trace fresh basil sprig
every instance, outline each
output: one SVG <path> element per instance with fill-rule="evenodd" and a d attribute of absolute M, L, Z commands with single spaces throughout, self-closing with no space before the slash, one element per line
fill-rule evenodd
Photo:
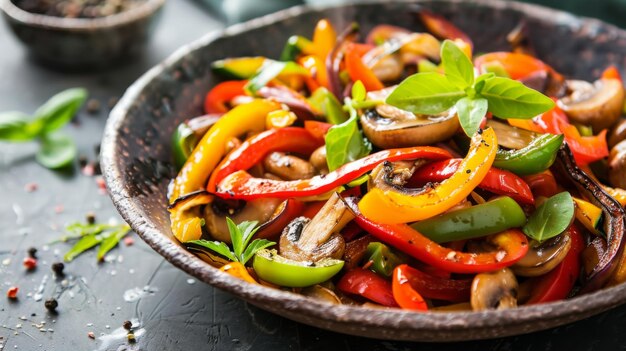
<path fill-rule="evenodd" d="M 570 225 L 574 217 L 574 213 L 575 209 L 574 202 L 571 196 L 568 192 L 562 192 L 551 197 L 541 204 L 529 218 L 527 222 L 522 229 L 527 236 L 541 242 L 556 236 L 565 231 Z"/>
<path fill-rule="evenodd" d="M 530 119 L 554 107 L 554 101 L 537 91 L 527 87 L 520 82 L 503 77 L 498 77 L 491 73 L 487 73 L 475 78 L 473 63 L 469 59 L 452 41 L 445 40 L 441 49 L 442 66 L 444 70 L 444 75 L 434 72 L 418 73 L 406 78 L 388 97 L 385 103 L 418 114 L 432 115 L 441 113 L 453 107 L 456 108 L 461 126 L 467 135 L 471 136 L 476 133 L 485 114 L 489 111 L 496 117 L 503 118 Z"/>
<path fill-rule="evenodd" d="M 12 142 L 22 142 L 38 140 L 41 146 L 36 155 L 37 162 L 50 169 L 57 169 L 69 165 L 74 159 L 76 155 L 76 147 L 71 138 L 56 131 L 69 122 L 84 102 L 87 96 L 87 90 L 80 88 L 73 88 L 61 92 L 53 96 L 36 111 L 33 116 L 15 111 L 0 113 L 0 140 Z"/>
<path fill-rule="evenodd" d="M 100 245 L 97 252 L 97 257 L 98 261 L 102 261 L 105 255 L 118 244 L 120 240 L 130 232 L 130 227 L 126 224 L 96 224 L 80 223 L 76 222 L 66 226 L 65 231 L 70 235 L 65 235 L 50 244 L 77 240 L 73 246 L 64 256 L 65 262 L 70 262 L 84 252 L 96 246 Z"/>
<path fill-rule="evenodd" d="M 327 162 L 330 172 L 349 162 L 357 160 L 370 154 L 372 150 L 371 144 L 363 135 L 358 126 L 358 113 L 355 106 L 364 102 L 366 95 L 366 91 L 364 86 L 360 80 L 354 83 L 352 90 L 352 98 L 345 98 L 345 105 L 349 112 L 350 116 L 348 120 L 329 129 L 325 138 L 325 145 L 327 158 Z"/>
<path fill-rule="evenodd" d="M 232 251 L 228 245 L 222 241 L 196 240 L 190 241 L 185 244 L 196 245 L 215 252 L 234 262 L 239 262 L 244 265 L 260 250 L 275 245 L 274 242 L 264 239 L 256 239 L 251 242 L 250 241 L 258 229 L 257 225 L 258 221 L 244 221 L 237 225 L 228 217 L 226 219 L 233 248 Z M 190 248 L 194 248 L 192 245 Z"/>

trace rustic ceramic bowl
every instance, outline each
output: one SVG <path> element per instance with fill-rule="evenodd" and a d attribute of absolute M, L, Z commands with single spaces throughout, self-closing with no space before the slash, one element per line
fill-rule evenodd
<path fill-rule="evenodd" d="M 118 62 L 122 59 L 138 54 L 145 45 L 158 18 L 158 13 L 166 0 L 148 0 L 141 5 L 128 11 L 105 17 L 92 19 L 55 17 L 27 12 L 16 6 L 12 0 L 0 0 L 0 7 L 7 22 L 17 37 L 21 40 L 36 59 L 46 64 L 56 67 L 76 70 L 106 67 Z"/>
<path fill-rule="evenodd" d="M 452 1 L 385 2 L 325 8 L 297 7 L 210 34 L 200 40 L 182 48 L 165 61 L 148 72 L 130 87 L 110 116 L 102 144 L 102 165 L 111 197 L 122 215 L 145 241 L 174 265 L 203 281 L 233 294 L 261 308 L 303 323 L 343 333 L 386 339 L 425 341 L 450 341 L 491 338 L 532 332 L 576 321 L 604 311 L 626 302 L 626 284 L 569 300 L 502 311 L 438 313 L 421 313 L 331 305 L 295 294 L 246 283 L 219 271 L 184 249 L 172 236 L 166 206 L 166 188 L 174 173 L 169 139 L 175 126 L 187 118 L 201 114 L 202 101 L 207 90 L 218 81 L 209 68 L 210 61 L 230 56 L 263 55 L 277 58 L 286 39 L 293 34 L 309 35 L 319 18 L 328 17 L 339 29 L 356 20 L 366 33 L 375 24 L 387 23 L 422 31 L 413 11 L 422 6 L 450 19 L 474 39 L 477 52 L 507 49 L 505 36 L 522 18 L 528 22 L 529 34 L 539 56 L 567 75 L 585 79 L 596 78 L 609 63 L 626 68 L 626 32 L 595 20 L 578 18 L 562 12 L 520 3 L 482 0 L 474 2 Z"/>

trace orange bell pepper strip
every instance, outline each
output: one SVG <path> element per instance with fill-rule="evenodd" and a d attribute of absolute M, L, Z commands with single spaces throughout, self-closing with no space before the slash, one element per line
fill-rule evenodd
<path fill-rule="evenodd" d="M 551 67 L 535 57 L 521 53 L 503 52 L 491 52 L 477 57 L 474 61 L 475 66 L 480 70 L 484 64 L 495 62 L 499 62 L 512 79 L 522 79 L 541 71 L 552 74 L 559 76 Z"/>
<path fill-rule="evenodd" d="M 404 193 L 394 190 L 382 190 L 376 187 L 370 190 L 359 203 L 359 208 L 365 217 L 376 222 L 388 224 L 412 222 L 433 217 L 448 210 L 463 200 L 481 183 L 488 173 L 495 158 L 498 147 L 496 135 L 492 127 L 475 134 L 472 138 L 468 154 L 458 166 L 459 171 L 436 186 L 422 190 L 417 193 Z"/>
<path fill-rule="evenodd" d="M 321 86 L 328 88 L 328 75 L 324 60 L 314 55 L 308 55 L 302 57 L 298 59 L 298 63 L 309 71 L 312 78 Z M 309 91 L 315 91 L 314 90 Z"/>
<path fill-rule="evenodd" d="M 266 117 L 268 113 L 282 108 L 279 103 L 267 100 L 255 100 L 249 103 L 238 106 L 228 112 L 215 124 L 209 130 L 198 144 L 184 165 L 175 179 L 170 200 L 172 202 L 179 197 L 197 190 L 204 188 L 209 176 L 218 164 L 226 151 L 226 144 L 230 139 L 251 131 L 258 132 L 264 130 Z"/>
<path fill-rule="evenodd" d="M 622 79 L 620 72 L 613 64 L 603 71 L 603 72 L 601 76 L 602 79 L 618 79 L 621 83 Z"/>
<path fill-rule="evenodd" d="M 346 48 L 345 59 L 346 69 L 352 81 L 355 82 L 360 80 L 368 91 L 382 90 L 384 86 L 369 67 L 366 66 L 359 55 L 359 53 L 353 43 L 349 43 Z"/>
<path fill-rule="evenodd" d="M 392 291 L 395 300 L 402 309 L 417 311 L 427 311 L 428 307 L 423 297 L 411 286 L 409 277 L 411 272 L 409 266 L 405 264 L 395 267 L 392 277 Z"/>
<path fill-rule="evenodd" d="M 247 268 L 242 264 L 238 262 L 232 262 L 221 267 L 220 270 L 240 279 L 253 284 L 259 284 L 248 272 Z"/>
<path fill-rule="evenodd" d="M 334 28 L 328 19 L 322 19 L 318 21 L 314 30 L 313 39 L 314 48 L 316 55 L 322 59 L 326 58 L 336 44 L 337 34 Z"/>

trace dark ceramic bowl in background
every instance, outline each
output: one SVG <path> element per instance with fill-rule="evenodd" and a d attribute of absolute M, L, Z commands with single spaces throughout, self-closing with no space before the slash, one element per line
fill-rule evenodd
<path fill-rule="evenodd" d="M 362 31 L 366 32 L 376 24 L 387 23 L 422 31 L 413 10 L 422 6 L 448 18 L 471 36 L 475 43 L 477 52 L 508 49 L 505 36 L 522 18 L 528 22 L 529 36 L 540 57 L 568 76 L 586 79 L 596 78 L 609 63 L 626 68 L 626 32 L 595 20 L 578 18 L 565 13 L 527 4 L 484 0 L 472 2 L 450 1 L 385 2 L 322 8 L 297 7 L 210 34 L 200 40 L 182 48 L 165 61 L 148 72 L 130 87 L 110 116 L 102 144 L 102 165 L 110 195 L 122 216 L 148 244 L 179 268 L 205 282 L 235 295 L 261 308 L 303 323 L 339 332 L 376 338 L 423 341 L 448 341 L 491 338 L 526 333 L 565 324 L 591 316 L 626 302 L 626 284 L 568 300 L 501 311 L 434 313 L 416 313 L 393 309 L 388 310 L 332 305 L 295 294 L 244 282 L 214 268 L 186 250 L 172 237 L 167 209 L 166 187 L 175 174 L 172 164 L 170 137 L 175 127 L 185 119 L 201 114 L 204 95 L 219 79 L 212 74 L 209 66 L 211 61 L 230 56 L 261 55 L 277 58 L 288 36 L 297 34 L 309 36 L 318 20 L 327 16 L 339 29 L 355 20 L 361 24 Z"/>
<path fill-rule="evenodd" d="M 157 16 L 166 0 L 147 0 L 142 4 L 130 10 L 109 16 L 93 19 L 56 17 L 26 12 L 14 4 L 12 0 L 0 0 L 0 7 L 7 22 L 15 34 L 26 46 L 35 58 L 46 64 L 61 68 L 70 69 L 102 68 L 117 62 L 121 59 L 138 54 L 145 45 L 159 16 Z"/>

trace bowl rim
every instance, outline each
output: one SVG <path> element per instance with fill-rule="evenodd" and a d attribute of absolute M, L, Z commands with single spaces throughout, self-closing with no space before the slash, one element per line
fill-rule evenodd
<path fill-rule="evenodd" d="M 129 10 L 103 17 L 91 18 L 70 18 L 51 16 L 29 12 L 22 9 L 12 2 L 14 0 L 0 0 L 0 8 L 7 17 L 15 21 L 34 27 L 38 27 L 46 29 L 54 29 L 72 31 L 90 31 L 104 29 L 109 29 L 129 24 L 150 16 L 158 10 L 165 4 L 166 0 L 147 0 L 138 6 Z"/>
<path fill-rule="evenodd" d="M 298 294 L 244 282 L 217 269 L 169 239 L 147 220 L 138 215 L 142 213 L 122 182 L 124 171 L 116 166 L 116 143 L 122 123 L 144 89 L 166 69 L 175 65 L 187 55 L 221 38 L 225 38 L 272 24 L 296 16 L 323 9 L 336 9 L 375 4 L 420 4 L 430 0 L 370 0 L 362 2 L 330 6 L 300 5 L 219 30 L 213 31 L 194 41 L 181 47 L 159 64 L 150 69 L 128 88 L 109 116 L 101 145 L 101 161 L 106 184 L 114 204 L 122 216 L 147 244 L 173 264 L 182 270 L 213 286 L 234 294 L 254 304 L 270 303 L 283 312 L 303 313 L 319 322 L 329 321 L 347 324 L 354 323 L 356 328 L 382 327 L 412 331 L 441 333 L 457 331 L 461 329 L 488 329 L 506 325 L 527 325 L 531 322 L 548 321 L 547 327 L 539 323 L 532 327 L 517 331 L 506 331 L 497 335 L 504 336 L 522 334 L 568 323 L 600 313 L 626 302 L 626 284 L 621 284 L 584 295 L 565 300 L 504 310 L 472 311 L 460 311 L 441 313 L 419 313 L 398 309 L 378 309 L 344 305 L 336 305 L 308 298 Z M 532 4 L 495 0 L 473 0 L 476 5 L 500 9 L 512 9 L 531 17 L 578 29 L 586 27 L 590 29 L 602 27 L 608 31 L 626 38 L 626 31 L 597 19 L 576 16 L 566 12 Z M 450 338 L 445 341 L 481 339 L 486 337 L 477 334 L 473 337 Z M 405 336 L 405 340 L 438 340 L 425 337 L 413 338 Z M 439 0 L 448 3 L 460 3 L 464 0 Z M 402 340 L 393 335 L 393 339 Z"/>

